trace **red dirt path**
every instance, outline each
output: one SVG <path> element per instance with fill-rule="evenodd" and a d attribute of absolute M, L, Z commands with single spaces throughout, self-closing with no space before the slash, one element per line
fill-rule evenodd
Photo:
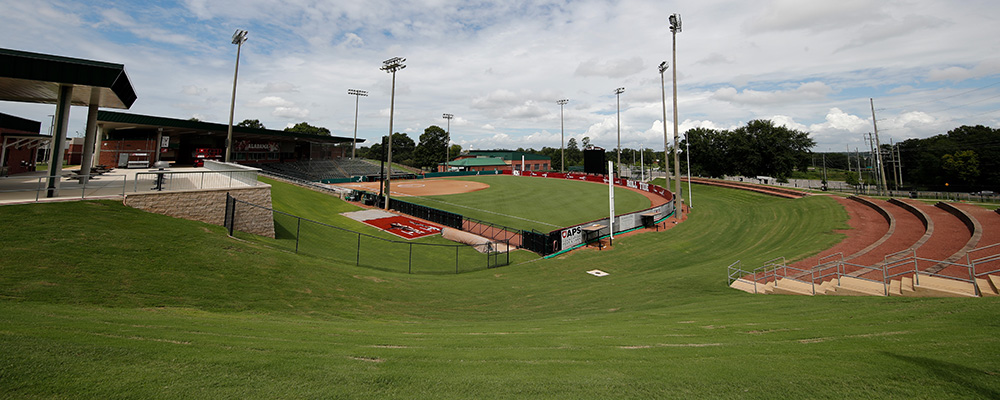
<path fill-rule="evenodd" d="M 831 196 L 843 206 L 848 214 L 848 224 L 850 229 L 835 231 L 846 236 L 840 243 L 826 250 L 822 251 L 815 256 L 804 259 L 793 264 L 795 268 L 804 269 L 818 265 L 820 259 L 840 252 L 846 258 L 854 255 L 880 239 L 885 235 L 889 228 L 889 224 L 884 217 L 872 208 L 860 202 L 837 196 Z"/>

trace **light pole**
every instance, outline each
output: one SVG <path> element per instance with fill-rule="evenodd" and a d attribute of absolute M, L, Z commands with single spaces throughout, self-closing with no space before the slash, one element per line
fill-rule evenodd
<path fill-rule="evenodd" d="M 561 134 L 561 172 L 565 174 L 565 157 L 564 148 L 565 144 L 564 135 L 564 105 L 570 101 L 567 99 L 561 99 L 556 101 L 558 105 L 560 105 Z"/>
<path fill-rule="evenodd" d="M 355 159 L 356 151 L 357 128 L 358 122 L 359 99 L 363 96 L 367 96 L 369 92 L 362 90 L 348 89 L 348 95 L 356 95 L 356 110 L 354 130 L 354 138 L 352 142 L 352 159 Z"/>
<path fill-rule="evenodd" d="M 450 161 L 450 121 L 454 118 L 454 114 L 445 113 L 441 116 L 449 122 L 447 122 L 446 141 L 446 151 L 445 168 L 445 172 L 449 171 L 448 170 L 448 166 Z"/>
<path fill-rule="evenodd" d="M 226 141 L 225 162 L 231 162 L 232 142 L 233 123 L 237 82 L 239 62 L 241 49 L 242 44 L 246 42 L 248 32 L 245 30 L 237 29 L 232 37 L 232 43 L 238 46 L 235 68 L 230 112 L 227 137 Z"/>
<path fill-rule="evenodd" d="M 385 178 L 385 202 L 384 209 L 389 210 L 391 181 L 392 161 L 392 138 L 393 130 L 394 102 L 395 72 L 405 68 L 403 62 L 407 61 L 404 58 L 394 57 L 383 62 L 383 66 L 379 69 L 392 74 L 392 79 L 390 108 L 389 137 L 387 149 L 387 156 L 388 172 Z"/>
<path fill-rule="evenodd" d="M 663 114 L 664 145 L 664 159 L 667 159 L 669 144 L 667 126 L 666 120 L 667 116 L 666 111 L 665 88 L 665 82 L 664 73 L 669 67 L 668 62 L 664 61 L 658 67 L 661 77 L 661 91 Z M 670 184 L 669 162 L 665 161 L 663 166 L 665 171 L 666 179 L 666 186 L 669 190 Z"/>
<path fill-rule="evenodd" d="M 685 135 L 685 139 L 687 167 L 688 188 L 689 200 L 689 204 L 688 202 L 689 209 L 693 207 L 693 197 L 691 183 L 690 152 L 689 141 L 689 137 L 686 131 Z"/>
<path fill-rule="evenodd" d="M 676 190 L 674 199 L 675 213 L 675 219 L 679 220 L 681 217 L 682 210 L 678 195 L 681 191 L 679 165 L 678 140 L 678 122 L 677 99 L 676 37 L 676 34 L 682 30 L 681 16 L 675 13 L 669 17 L 670 29 L 672 33 L 673 40 L 672 61 L 674 67 L 672 71 L 673 79 L 673 114 L 674 136 L 674 148 L 675 188 Z"/>
<path fill-rule="evenodd" d="M 614 90 L 617 98 L 617 127 L 618 135 L 617 156 L 617 160 L 616 169 L 620 169 L 620 158 L 621 154 L 620 133 L 620 94 L 625 91 L 625 87 L 621 87 Z M 617 176 L 617 174 L 613 174 L 612 176 Z"/>

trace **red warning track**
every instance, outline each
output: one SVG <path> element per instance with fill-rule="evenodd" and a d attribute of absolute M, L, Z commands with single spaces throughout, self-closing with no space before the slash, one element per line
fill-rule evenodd
<path fill-rule="evenodd" d="M 365 223 L 406 239 L 413 239 L 441 233 L 441 228 L 425 222 L 421 222 L 404 216 L 393 216 L 383 218 L 364 220 Z"/>

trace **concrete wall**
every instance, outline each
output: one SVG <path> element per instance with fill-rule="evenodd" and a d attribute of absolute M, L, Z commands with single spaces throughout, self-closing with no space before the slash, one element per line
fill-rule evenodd
<path fill-rule="evenodd" d="M 236 223 L 235 230 L 274 238 L 274 231 L 270 185 L 260 183 L 255 187 L 192 191 L 148 192 L 127 194 L 124 201 L 127 206 L 155 213 L 222 226 L 224 225 L 226 200 L 227 192 L 237 199 L 267 208 L 251 207 L 237 203 Z"/>

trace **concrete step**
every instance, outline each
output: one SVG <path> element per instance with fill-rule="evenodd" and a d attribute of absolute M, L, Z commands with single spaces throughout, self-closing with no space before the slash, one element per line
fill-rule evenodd
<path fill-rule="evenodd" d="M 853 277 L 847 276 L 842 276 L 840 279 L 840 284 L 837 288 L 835 295 L 850 296 L 885 296 L 885 288 L 883 284 L 878 282 L 874 282 Z"/>
<path fill-rule="evenodd" d="M 913 280 L 912 276 L 903 276 L 900 280 L 900 291 L 903 296 L 911 296 L 914 292 Z"/>
<path fill-rule="evenodd" d="M 921 297 L 976 297 L 976 289 L 973 283 L 939 277 L 929 276 L 920 276 L 915 281 L 914 289 L 916 294 Z"/>
<path fill-rule="evenodd" d="M 997 288 L 990 279 L 986 278 L 976 278 L 975 281 L 978 288 L 982 297 L 991 297 L 1000 295 L 1000 292 L 998 292 Z"/>
<path fill-rule="evenodd" d="M 902 285 L 901 280 L 891 280 L 889 286 L 889 295 L 892 296 L 902 296 L 902 292 L 901 287 Z"/>
<path fill-rule="evenodd" d="M 737 279 L 729 286 L 732 288 L 753 294 L 756 293 L 755 286 L 754 282 L 742 279 Z"/>
<path fill-rule="evenodd" d="M 816 286 L 816 295 L 831 295 L 836 291 L 837 281 L 836 279 L 832 279 L 834 280 L 825 281 L 820 284 Z"/>
<path fill-rule="evenodd" d="M 993 285 L 999 292 L 1000 290 L 1000 275 L 987 275 L 987 277 Z"/>
<path fill-rule="evenodd" d="M 774 288 L 774 294 L 805 295 L 809 296 L 813 295 L 813 284 L 786 278 L 778 279 Z"/>
<path fill-rule="evenodd" d="M 769 294 L 773 293 L 774 291 L 774 284 L 776 284 L 772 281 L 766 283 L 762 285 L 758 283 L 758 293 Z"/>

